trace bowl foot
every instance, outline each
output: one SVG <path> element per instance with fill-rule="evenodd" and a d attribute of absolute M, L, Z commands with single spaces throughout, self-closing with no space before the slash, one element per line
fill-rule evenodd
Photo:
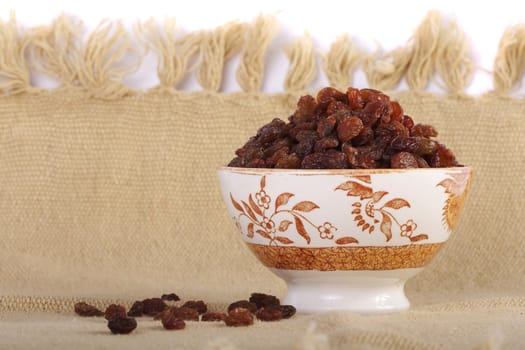
<path fill-rule="evenodd" d="M 410 304 L 404 292 L 404 285 L 407 279 L 418 273 L 422 269 L 406 269 L 383 271 L 319 271 L 273 270 L 276 274 L 285 279 L 288 287 L 288 294 L 282 303 L 294 305 L 299 313 L 318 313 L 330 311 L 350 311 L 362 313 L 380 313 L 401 311 L 408 309 Z"/>

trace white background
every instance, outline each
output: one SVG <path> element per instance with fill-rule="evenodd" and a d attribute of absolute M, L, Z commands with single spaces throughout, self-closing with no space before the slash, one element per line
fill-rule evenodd
<path fill-rule="evenodd" d="M 167 16 L 174 16 L 183 31 L 212 28 L 234 19 L 249 21 L 261 13 L 275 15 L 281 25 L 281 32 L 270 46 L 263 91 L 270 92 L 282 91 L 283 78 L 289 64 L 282 49 L 285 43 L 307 31 L 311 34 L 316 48 L 326 51 L 337 35 L 348 32 L 358 45 L 371 52 L 376 49 L 377 42 L 386 50 L 402 45 L 407 41 L 419 23 L 430 9 L 438 9 L 449 18 L 456 18 L 471 40 L 475 62 L 479 69 L 467 92 L 477 94 L 492 90 L 491 70 L 500 37 L 507 25 L 525 22 L 525 5 L 519 0 L 477 1 L 440 0 L 432 1 L 382 1 L 378 0 L 344 1 L 311 0 L 293 1 L 276 0 L 240 1 L 199 1 L 195 0 L 173 1 L 165 0 L 89 1 L 57 1 L 3 0 L 0 4 L 0 18 L 8 20 L 10 10 L 15 10 L 20 23 L 24 25 L 46 24 L 62 12 L 77 16 L 85 22 L 88 28 L 94 28 L 102 18 L 122 19 L 129 28 L 138 19 L 146 19 L 153 17 L 161 21 Z M 134 76 L 127 78 L 126 84 L 144 87 L 153 86 L 158 82 L 154 74 L 155 57 L 148 57 L 143 66 Z M 227 64 L 225 72 L 227 77 L 223 86 L 224 91 L 240 90 L 233 77 L 236 65 L 236 58 Z M 314 88 L 327 84 L 326 78 L 321 73 L 310 87 Z M 366 86 L 366 81 L 359 71 L 354 78 L 354 86 Z M 192 90 L 200 89 L 191 78 L 183 87 Z M 440 91 L 431 85 L 431 90 Z M 43 84 L 37 81 L 36 85 Z"/>

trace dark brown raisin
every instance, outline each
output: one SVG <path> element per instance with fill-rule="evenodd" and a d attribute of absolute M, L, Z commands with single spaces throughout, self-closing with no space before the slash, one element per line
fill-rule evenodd
<path fill-rule="evenodd" d="M 301 160 L 297 154 L 293 153 L 291 154 L 290 154 L 280 158 L 275 165 L 275 168 L 292 169 L 296 169 L 300 168 Z"/>
<path fill-rule="evenodd" d="M 426 160 L 420 156 L 416 155 L 415 156 L 416 160 L 419 168 L 428 168 L 430 167 Z"/>
<path fill-rule="evenodd" d="M 91 305 L 84 302 L 77 302 L 79 303 L 75 303 L 74 308 L 75 313 L 83 317 L 95 317 L 104 316 L 104 312 L 103 312 L 94 306 Z"/>
<path fill-rule="evenodd" d="M 438 144 L 436 141 L 423 137 L 416 137 L 418 141 L 418 146 L 414 153 L 421 156 L 434 154 L 437 150 L 438 148 Z"/>
<path fill-rule="evenodd" d="M 292 150 L 299 158 L 303 158 L 307 155 L 311 153 L 312 153 L 315 143 L 315 139 L 308 139 L 310 140 L 305 140 L 298 143 Z"/>
<path fill-rule="evenodd" d="M 337 121 L 337 119 L 333 116 L 329 116 L 326 118 L 320 119 L 317 125 L 317 130 L 318 136 L 319 138 L 323 138 L 329 136 L 335 128 Z"/>
<path fill-rule="evenodd" d="M 161 317 L 160 319 L 162 324 L 165 329 L 170 330 L 177 330 L 184 329 L 186 325 L 185 321 L 181 319 L 176 317 L 173 313 L 169 312 L 164 312 Z"/>
<path fill-rule="evenodd" d="M 286 319 L 290 318 L 295 315 L 296 311 L 296 309 L 294 306 L 290 305 L 280 305 L 279 308 L 281 312 L 283 319 Z"/>
<path fill-rule="evenodd" d="M 104 316 L 106 320 L 109 320 L 113 318 L 126 318 L 127 316 L 126 308 L 124 306 L 115 304 L 112 304 L 107 307 L 105 311 Z"/>
<path fill-rule="evenodd" d="M 442 144 L 438 144 L 438 148 L 436 152 L 430 159 L 429 165 L 432 167 L 454 167 L 459 165 L 454 155 L 446 146 Z"/>
<path fill-rule="evenodd" d="M 169 293 L 171 294 L 163 294 L 161 297 L 162 300 L 167 301 L 179 301 L 180 299 L 178 295 L 174 293 Z"/>
<path fill-rule="evenodd" d="M 257 133 L 257 139 L 260 144 L 264 145 L 272 142 L 284 135 L 287 130 L 286 122 L 278 118 L 275 118 L 269 123 L 260 128 Z"/>
<path fill-rule="evenodd" d="M 346 142 L 350 140 L 360 134 L 364 127 L 362 122 L 360 118 L 354 116 L 350 117 L 346 117 L 340 120 L 337 126 L 337 136 L 341 142 Z"/>
<path fill-rule="evenodd" d="M 302 96 L 299 100 L 297 104 L 297 109 L 292 117 L 292 120 L 297 123 L 302 122 L 309 121 L 313 120 L 315 111 L 317 104 L 313 96 L 307 95 L 306 96 Z"/>
<path fill-rule="evenodd" d="M 107 325 L 110 330 L 113 334 L 128 334 L 132 332 L 137 326 L 137 322 L 136 322 L 135 318 L 127 317 L 123 317 L 121 318 L 117 317 L 109 320 Z"/>
<path fill-rule="evenodd" d="M 229 162 L 231 163 L 228 163 L 228 167 L 244 167 L 245 165 L 245 163 L 242 158 L 238 157 L 236 157 Z"/>
<path fill-rule="evenodd" d="M 210 322 L 217 321 L 225 321 L 227 315 L 224 313 L 209 312 L 204 314 L 201 317 L 201 321 L 212 321 Z"/>
<path fill-rule="evenodd" d="M 361 146 L 371 142 L 374 138 L 374 132 L 372 128 L 370 127 L 364 127 L 360 134 L 353 138 L 352 139 L 352 145 L 357 146 Z"/>
<path fill-rule="evenodd" d="M 227 326 L 231 327 L 246 326 L 253 325 L 254 321 L 254 318 L 252 314 L 249 310 L 242 308 L 235 308 L 229 311 L 228 315 L 224 321 Z"/>
<path fill-rule="evenodd" d="M 201 300 L 197 300 L 199 301 L 188 301 L 184 303 L 182 307 L 186 307 L 194 309 L 200 314 L 203 314 L 207 312 L 207 305 Z"/>
<path fill-rule="evenodd" d="M 414 136 L 432 137 L 436 137 L 438 134 L 434 127 L 430 126 L 431 125 L 419 124 L 415 124 L 411 129 L 411 135 Z"/>
<path fill-rule="evenodd" d="M 321 139 L 315 142 L 314 149 L 315 152 L 323 152 L 329 149 L 337 148 L 339 145 L 339 141 L 337 137 L 333 136 L 329 136 Z"/>
<path fill-rule="evenodd" d="M 265 321 L 278 321 L 282 319 L 283 317 L 281 310 L 276 306 L 271 306 L 269 307 L 263 307 L 258 310 L 255 315 L 258 320 Z"/>
<path fill-rule="evenodd" d="M 143 302 L 141 301 L 135 301 L 128 312 L 128 316 L 133 317 L 139 317 L 143 316 Z"/>
<path fill-rule="evenodd" d="M 258 308 L 256 304 L 247 300 L 240 300 L 230 304 L 227 309 L 229 311 L 228 312 L 236 308 L 243 308 L 248 310 L 253 313 L 256 312 L 257 308 Z"/>
<path fill-rule="evenodd" d="M 394 168 L 418 168 L 418 164 L 416 159 L 414 155 L 410 153 L 406 152 L 401 152 L 394 154 L 391 158 L 391 167 Z"/>
<path fill-rule="evenodd" d="M 175 318 L 190 321 L 199 321 L 199 315 L 198 311 L 192 308 L 184 307 L 180 307 L 170 306 L 165 309 L 153 317 L 157 320 L 161 319 L 167 315 L 171 315 Z"/>
<path fill-rule="evenodd" d="M 143 314 L 147 316 L 154 316 L 161 312 L 169 306 L 160 298 L 151 298 L 149 299 L 145 299 L 142 301 L 143 305 Z"/>
<path fill-rule="evenodd" d="M 265 160 L 265 162 L 268 166 L 269 167 L 274 167 L 281 158 L 286 157 L 289 153 L 290 150 L 289 147 L 284 147 L 276 151 L 269 157 Z"/>
<path fill-rule="evenodd" d="M 250 168 L 267 168 L 267 166 L 266 162 L 262 159 L 255 159 L 247 163 L 247 167 Z"/>
<path fill-rule="evenodd" d="M 249 299 L 249 301 L 255 304 L 257 308 L 267 307 L 269 306 L 280 305 L 280 300 L 275 296 L 263 293 L 252 293 Z"/>

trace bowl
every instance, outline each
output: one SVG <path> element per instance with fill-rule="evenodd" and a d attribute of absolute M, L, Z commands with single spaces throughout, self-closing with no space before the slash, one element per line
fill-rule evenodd
<path fill-rule="evenodd" d="M 223 167 L 218 170 L 221 191 L 228 211 L 245 243 L 261 263 L 286 281 L 288 289 L 284 303 L 294 305 L 300 313 L 315 313 L 333 310 L 347 310 L 364 313 L 401 311 L 410 307 L 404 291 L 405 282 L 424 268 L 442 248 L 456 225 L 466 199 L 472 172 L 471 167 L 400 169 L 339 169 L 335 170 L 279 169 L 263 169 Z"/>

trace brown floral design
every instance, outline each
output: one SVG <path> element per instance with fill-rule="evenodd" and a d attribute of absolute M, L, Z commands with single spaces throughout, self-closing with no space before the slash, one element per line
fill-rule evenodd
<path fill-rule="evenodd" d="M 406 200 L 402 198 L 394 198 L 382 203 L 382 201 L 390 192 L 382 191 L 374 191 L 371 186 L 371 178 L 369 175 L 353 176 L 353 180 L 344 182 L 338 186 L 335 190 L 347 191 L 347 196 L 360 198 L 359 200 L 352 203 L 352 209 L 351 213 L 358 228 L 360 227 L 362 232 L 366 231 L 370 234 L 375 231 L 377 225 L 379 225 L 379 230 L 386 236 L 386 241 L 390 241 L 392 237 L 394 228 L 398 231 L 401 237 L 406 237 L 412 242 L 428 239 L 428 235 L 421 233 L 416 235 L 415 231 L 418 225 L 411 219 L 402 224 L 395 217 L 393 210 L 397 210 L 406 207 L 410 208 L 410 203 Z"/>
<path fill-rule="evenodd" d="M 293 224 L 297 233 L 310 245 L 311 239 L 308 226 L 311 232 L 315 228 L 321 239 L 325 239 L 332 240 L 335 236 L 337 229 L 331 222 L 325 222 L 320 225 L 316 225 L 309 219 L 304 214 L 320 208 L 317 204 L 311 201 L 300 201 L 288 209 L 286 207 L 291 199 L 295 194 L 288 192 L 284 192 L 278 195 L 275 200 L 273 211 L 269 212 L 272 202 L 272 197 L 266 193 L 266 176 L 263 176 L 260 181 L 260 189 L 254 195 L 250 194 L 247 201 L 241 200 L 240 202 L 233 198 L 233 196 L 230 192 L 230 199 L 234 208 L 240 213 L 233 218 L 238 228 L 242 228 L 241 219 L 243 218 L 248 221 L 247 226 L 247 237 L 251 239 L 257 234 L 262 237 L 268 240 L 270 246 L 276 246 L 280 244 L 289 245 L 295 242 L 291 239 L 281 234 L 287 232 Z M 336 239 L 336 244 L 342 245 L 354 243 L 358 243 L 357 239 L 349 236 Z M 286 218 L 278 220 L 284 214 Z"/>
<path fill-rule="evenodd" d="M 315 270 L 324 271 L 347 270 L 389 270 L 407 268 L 418 268 L 427 265 L 445 243 L 440 243 L 397 246 L 339 247 L 315 248 L 265 246 L 257 244 L 247 243 L 250 249 L 265 266 L 278 269 L 297 270 Z"/>
<path fill-rule="evenodd" d="M 443 180 L 436 185 L 445 188 L 445 193 L 449 195 L 443 208 L 443 222 L 446 223 L 450 233 L 455 228 L 466 201 L 471 179 L 469 169 L 466 168 L 464 171 L 447 174 L 449 177 Z"/>

